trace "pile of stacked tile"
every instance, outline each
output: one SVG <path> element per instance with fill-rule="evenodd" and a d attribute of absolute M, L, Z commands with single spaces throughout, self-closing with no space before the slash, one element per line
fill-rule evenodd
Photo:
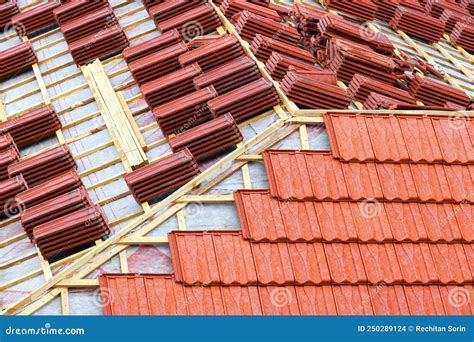
<path fill-rule="evenodd" d="M 377 10 L 375 14 L 375 18 L 388 22 L 392 19 L 398 6 L 401 5 L 420 11 L 424 12 L 424 7 L 416 0 L 372 0 L 373 3 L 377 5 Z"/>
<path fill-rule="evenodd" d="M 274 10 L 267 7 L 269 4 L 258 4 L 243 0 L 223 0 L 220 8 L 222 12 L 228 19 L 232 19 L 233 16 L 242 11 L 246 10 L 252 13 L 271 19 L 278 21 L 282 19 L 277 11 Z"/>
<path fill-rule="evenodd" d="M 20 210 L 21 206 L 14 197 L 28 189 L 28 186 L 24 180 L 21 176 L 18 176 L 13 178 L 9 178 L 0 182 L 0 217 L 11 216 L 17 214 Z"/>
<path fill-rule="evenodd" d="M 469 12 L 465 9 L 460 6 L 455 2 L 444 0 L 427 0 L 425 7 L 425 11 L 430 15 L 435 18 L 440 18 L 445 10 L 451 11 L 465 16 L 469 16 Z"/>
<path fill-rule="evenodd" d="M 175 5 L 175 2 L 166 2 L 156 5 L 164 8 L 159 12 L 164 14 L 165 18 L 169 10 L 167 7 L 170 6 L 173 8 L 172 14 L 176 13 L 176 15 L 165 20 L 155 19 L 157 28 L 162 32 L 166 32 L 173 29 L 176 29 L 181 32 L 183 37 L 186 41 L 198 36 L 215 31 L 221 24 L 217 14 L 212 6 L 207 3 L 201 4 L 201 1 L 181 1 Z M 190 6 L 195 8 L 188 10 L 185 9 L 182 13 L 178 14 L 177 10 L 186 8 Z M 155 11 L 153 15 L 158 14 Z M 193 7 L 198 4 L 199 4 L 197 7 Z"/>
<path fill-rule="evenodd" d="M 83 65 L 95 59 L 118 53 L 128 46 L 128 40 L 126 36 L 114 14 L 112 9 L 107 1 L 95 1 L 91 2 L 85 1 L 73 1 L 62 5 L 54 11 L 55 20 L 59 23 L 74 60 L 77 65 Z"/>
<path fill-rule="evenodd" d="M 266 61 L 265 66 L 271 77 L 276 80 L 281 81 L 289 70 L 293 69 L 298 70 L 315 71 L 319 71 L 323 70 L 323 69 L 311 63 L 306 62 L 296 58 L 291 57 L 285 54 L 276 52 L 272 52 L 270 56 Z"/>
<path fill-rule="evenodd" d="M 234 146 L 242 141 L 243 137 L 232 115 L 227 114 L 188 130 L 169 139 L 169 144 L 174 153 L 187 148 L 198 161 L 214 155 Z"/>
<path fill-rule="evenodd" d="M 200 171 L 196 161 L 192 154 L 185 148 L 176 153 L 162 158 L 146 166 L 136 170 L 126 175 L 125 180 L 128 186 L 132 192 L 134 197 L 139 204 L 161 195 L 166 194 L 178 188 L 193 179 Z"/>
<path fill-rule="evenodd" d="M 17 14 L 12 17 L 12 23 L 19 36 L 25 36 L 34 32 L 52 25 L 56 23 L 53 12 L 55 8 L 59 7 L 62 4 L 58 1 L 49 1 L 39 5 L 27 10 L 21 12 Z"/>
<path fill-rule="evenodd" d="M 363 103 L 363 108 L 369 110 L 388 109 L 392 109 L 400 105 L 404 105 L 409 103 L 407 103 L 397 99 L 389 96 L 382 95 L 376 91 L 371 91 L 365 99 Z"/>
<path fill-rule="evenodd" d="M 0 133 L 9 133 L 18 147 L 22 147 L 39 141 L 54 134 L 58 130 L 61 128 L 61 124 L 57 115 L 52 105 L 49 105 L 40 107 L 20 116 L 8 120 L 0 124 Z"/>
<path fill-rule="evenodd" d="M 329 108 L 337 108 L 344 109 L 349 107 L 350 100 L 344 89 L 337 86 L 336 81 L 336 75 L 329 71 L 307 71 L 302 70 L 298 71 L 288 71 L 281 83 L 282 89 L 288 97 L 291 100 L 301 107 L 306 108 L 320 109 Z"/>
<path fill-rule="evenodd" d="M 33 240 L 33 229 L 37 226 L 43 224 L 60 217 L 64 216 L 81 209 L 92 206 L 92 203 L 85 188 L 82 186 L 77 189 L 66 193 L 25 209 L 21 214 L 21 223 L 30 240 Z"/>
<path fill-rule="evenodd" d="M 266 62 L 270 56 L 272 52 L 278 52 L 286 55 L 314 65 L 315 60 L 310 52 L 296 45 L 257 34 L 256 34 L 251 44 L 251 49 L 255 56 L 261 61 Z"/>
<path fill-rule="evenodd" d="M 77 167 L 73 157 L 67 145 L 60 145 L 60 146 L 52 148 L 27 158 L 25 158 L 18 162 L 9 166 L 8 169 L 8 175 L 11 177 L 22 175 L 30 188 L 40 184 L 57 176 L 62 173 L 66 172 Z"/>
<path fill-rule="evenodd" d="M 298 31 L 305 39 L 309 39 L 310 37 L 319 33 L 318 24 L 322 17 L 329 14 L 325 10 L 317 8 L 314 6 L 301 3 L 295 3 L 294 6 L 293 20 Z"/>
<path fill-rule="evenodd" d="M 470 15 L 474 16 L 474 0 L 461 0 L 459 3 L 461 4 L 459 5 L 469 11 Z"/>
<path fill-rule="evenodd" d="M 26 43 L 19 44 L 2 51 L 0 51 L 0 65 L 2 65 L 0 72 L 0 81 L 21 72 L 30 67 L 37 62 L 37 57 L 34 51 L 30 42 L 24 42 Z"/>
<path fill-rule="evenodd" d="M 460 23 L 466 25 L 471 19 L 471 18 L 468 12 L 467 15 L 456 11 L 445 9 L 439 19 L 444 23 L 445 23 L 445 32 L 449 34 L 450 32 L 451 34 L 453 30 L 457 23 Z"/>
<path fill-rule="evenodd" d="M 463 48 L 469 52 L 474 54 L 474 19 L 471 18 L 469 21 L 462 22 L 458 22 L 453 29 L 450 35 L 451 41 Z"/>
<path fill-rule="evenodd" d="M 440 40 L 445 30 L 445 24 L 439 19 L 432 17 L 425 13 L 402 6 L 398 6 L 396 10 L 395 14 L 390 23 L 393 28 L 401 30 L 407 34 L 429 42 L 436 42 Z"/>
<path fill-rule="evenodd" d="M 20 159 L 20 155 L 18 149 L 15 147 L 10 147 L 6 149 L 2 149 L 0 152 L 0 181 L 2 181 L 8 178 L 9 178 L 8 169 L 8 167 L 12 165 Z"/>
<path fill-rule="evenodd" d="M 75 248 L 86 248 L 94 244 L 96 240 L 106 238 L 110 233 L 110 229 L 106 217 L 99 206 L 90 206 L 73 212 L 67 215 L 52 220 L 46 223 L 36 226 L 33 230 L 33 238 L 44 258 L 48 259 L 59 255 Z"/>
<path fill-rule="evenodd" d="M 400 102 L 415 104 L 417 100 L 407 91 L 369 77 L 364 76 L 359 74 L 355 74 L 348 86 L 347 93 L 353 100 L 363 102 L 367 101 L 367 99 L 371 92 L 377 93 L 381 95 L 384 95 Z"/>
<path fill-rule="evenodd" d="M 14 1 L 0 1 L 0 29 L 3 29 L 5 26 L 11 22 L 11 17 L 18 13 L 19 13 L 19 9 L 16 3 L 16 0 L 12 0 Z"/>
<path fill-rule="evenodd" d="M 356 19 L 364 21 L 369 21 L 374 20 L 377 9 L 377 5 L 370 0 L 358 1 L 350 1 L 330 0 L 326 0 L 325 3 L 326 6 L 331 9 L 335 9 L 344 13 Z"/>
<path fill-rule="evenodd" d="M 179 30 L 174 29 L 160 35 L 156 37 L 133 46 L 127 47 L 123 52 L 123 56 L 129 65 L 129 67 L 133 73 L 133 69 L 134 68 L 130 67 L 130 63 L 167 48 L 180 43 L 183 42 Z"/>
<path fill-rule="evenodd" d="M 469 96 L 462 90 L 441 82 L 429 77 L 425 77 L 417 73 L 416 73 L 414 77 L 410 82 L 409 89 L 410 94 L 422 102 L 427 105 L 445 106 L 447 102 L 451 102 L 465 108 L 467 107 L 471 100 Z"/>
<path fill-rule="evenodd" d="M 160 3 L 155 4 L 148 8 L 148 12 L 154 20 L 156 24 L 173 18 L 199 7 L 207 2 L 206 0 L 189 1 L 183 0 L 179 0 L 175 1 L 164 1 Z"/>

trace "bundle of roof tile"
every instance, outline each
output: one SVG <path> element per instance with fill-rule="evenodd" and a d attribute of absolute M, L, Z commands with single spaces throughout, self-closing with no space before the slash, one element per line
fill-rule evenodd
<path fill-rule="evenodd" d="M 324 62 L 330 70 L 334 71 L 337 75 L 338 80 L 348 84 L 354 75 L 357 73 L 372 77 L 386 83 L 393 84 L 397 77 L 396 72 L 396 66 L 392 57 L 379 54 L 366 46 L 339 39 L 331 39 L 327 50 L 327 54 L 324 58 Z"/>
<path fill-rule="evenodd" d="M 81 209 L 92 206 L 92 203 L 85 188 L 80 186 L 79 188 L 70 192 L 63 194 L 30 207 L 24 210 L 21 215 L 21 223 L 28 237 L 33 241 L 33 229 L 37 226 L 43 224 L 60 217 L 64 216 Z"/>
<path fill-rule="evenodd" d="M 148 12 L 157 24 L 164 21 L 171 19 L 179 15 L 187 12 L 208 2 L 205 0 L 190 1 L 184 0 L 177 0 L 175 1 L 164 1 L 156 4 L 148 8 Z"/>
<path fill-rule="evenodd" d="M 9 178 L 8 169 L 8 167 L 16 162 L 20 159 L 20 155 L 17 148 L 13 147 L 9 147 L 8 149 L 5 149 L 0 152 L 0 181 Z"/>
<path fill-rule="evenodd" d="M 16 201 L 26 208 L 29 208 L 48 200 L 72 191 L 82 186 L 82 182 L 76 170 L 72 170 L 55 177 L 35 187 L 21 193 L 16 196 Z"/>
<path fill-rule="evenodd" d="M 282 89 L 288 97 L 291 100 L 300 106 L 306 108 L 318 109 L 329 108 L 349 108 L 350 100 L 345 91 L 336 85 L 335 75 L 331 74 L 333 78 L 329 83 L 327 75 L 328 71 L 315 71 L 306 73 L 303 71 L 289 71 L 285 76 L 281 83 Z"/>
<path fill-rule="evenodd" d="M 190 151 L 197 161 L 204 159 L 234 146 L 242 141 L 243 137 L 232 115 L 226 114 L 175 136 L 169 139 L 169 145 L 174 152 L 177 152 L 186 148 Z"/>
<path fill-rule="evenodd" d="M 2 65 L 2 69 L 0 71 L 0 81 L 5 79 L 11 76 L 21 72 L 30 67 L 37 62 L 37 57 L 34 51 L 30 42 L 24 42 L 26 43 L 19 44 L 2 51 L 0 51 L 0 64 Z"/>
<path fill-rule="evenodd" d="M 151 81 L 142 84 L 140 88 L 150 108 L 154 108 L 165 103 L 185 95 L 194 91 L 193 79 L 203 72 L 197 63 L 194 63 L 183 68 Z"/>
<path fill-rule="evenodd" d="M 119 27 L 119 24 L 110 6 L 102 6 L 102 7 L 91 12 L 86 13 L 65 23 L 61 24 L 60 28 L 68 44 L 83 38 L 92 36 L 102 30 L 112 27 Z"/>
<path fill-rule="evenodd" d="M 267 7 L 268 3 L 264 5 L 243 0 L 223 0 L 220 8 L 223 14 L 230 20 L 233 16 L 241 11 L 245 10 L 276 21 L 281 21 L 281 18 L 278 12 L 272 9 Z"/>
<path fill-rule="evenodd" d="M 364 76 L 359 74 L 355 74 L 348 86 L 347 92 L 350 97 L 354 100 L 362 102 L 366 101 L 370 93 L 373 92 L 407 103 L 411 103 L 412 104 L 416 103 L 416 99 L 407 91 L 385 83 L 369 77 Z"/>
<path fill-rule="evenodd" d="M 191 39 L 186 42 L 187 46 L 190 51 L 195 50 L 195 49 L 208 44 L 216 40 L 221 38 L 221 35 L 208 35 L 204 36 L 198 36 Z"/>
<path fill-rule="evenodd" d="M 377 10 L 377 6 L 371 0 L 357 1 L 333 0 L 326 0 L 325 3 L 326 6 L 331 9 L 335 9 L 351 16 L 351 17 L 365 21 L 370 21 L 375 18 L 375 14 Z"/>
<path fill-rule="evenodd" d="M 47 27 L 56 23 L 53 10 L 61 5 L 60 1 L 54 0 L 39 5 L 21 12 L 17 14 L 12 17 L 12 23 L 15 29 L 19 36 L 25 36 L 43 28 Z"/>
<path fill-rule="evenodd" d="M 466 50 L 471 53 L 474 53 L 474 19 L 470 19 L 469 21 L 462 22 L 458 22 L 453 29 L 450 35 L 451 40 L 453 42 Z"/>
<path fill-rule="evenodd" d="M 425 77 L 417 73 L 411 81 L 409 87 L 410 94 L 425 104 L 430 105 L 444 106 L 448 102 L 454 103 L 466 108 L 470 101 L 470 97 L 462 90 L 441 82 L 429 77 Z"/>
<path fill-rule="evenodd" d="M 120 52 L 129 45 L 128 39 L 120 26 L 116 25 L 100 31 L 92 35 L 84 37 L 69 44 L 69 48 L 74 60 L 77 65 L 82 65 L 99 58 L 112 55 L 112 54 Z"/>
<path fill-rule="evenodd" d="M 11 135 L 7 133 L 3 133 L 5 134 L 0 134 L 0 151 L 3 151 L 8 150 L 12 148 L 18 151 L 18 149 Z"/>
<path fill-rule="evenodd" d="M 431 42 L 436 42 L 440 40 L 445 30 L 445 24 L 439 19 L 434 18 L 425 13 L 402 6 L 398 6 L 396 10 L 395 14 L 390 23 L 393 28 L 401 30 L 406 33 L 415 37 Z"/>
<path fill-rule="evenodd" d="M 447 9 L 443 11 L 443 12 L 439 19 L 444 23 L 445 23 L 445 32 L 449 34 L 450 33 L 452 32 L 457 23 L 462 23 L 466 24 L 467 22 L 471 20 L 469 13 L 465 14 L 454 11 Z"/>
<path fill-rule="evenodd" d="M 197 36 L 203 35 L 211 32 L 221 25 L 219 18 L 213 7 L 209 4 L 204 4 L 180 14 L 167 20 L 161 21 L 155 26 L 162 32 L 166 32 L 170 30 L 175 29 L 182 33 L 183 39 L 189 40 Z"/>
<path fill-rule="evenodd" d="M 226 63 L 216 67 L 194 78 L 193 82 L 197 90 L 198 89 L 202 89 L 211 85 L 219 95 L 223 94 L 246 84 L 257 80 L 260 76 L 258 68 L 255 62 L 247 56 L 234 59 Z"/>
<path fill-rule="evenodd" d="M 99 206 L 93 206 L 75 211 L 69 214 L 34 227 L 33 232 L 33 238 L 44 258 L 48 259 L 75 248 L 92 244 L 97 240 L 105 238 L 110 234 L 110 229 L 106 217 Z"/>
<path fill-rule="evenodd" d="M 129 68 L 135 80 L 139 85 L 165 75 L 181 67 L 177 57 L 189 50 L 184 42 L 180 42 L 168 47 L 162 48 L 158 51 L 147 55 L 141 58 L 129 62 Z"/>
<path fill-rule="evenodd" d="M 474 16 L 474 0 L 460 0 L 460 6 L 464 8 L 469 11 L 470 15 Z"/>
<path fill-rule="evenodd" d="M 329 14 L 324 10 L 311 5 L 300 3 L 295 3 L 293 7 L 294 11 L 294 20 L 296 27 L 302 36 L 308 38 L 319 33 L 318 24 L 322 17 Z"/>
<path fill-rule="evenodd" d="M 63 25 L 68 22 L 88 14 L 102 8 L 110 6 L 108 0 L 97 0 L 93 1 L 81 0 L 76 0 L 65 3 L 53 10 L 56 21 L 59 25 Z"/>
<path fill-rule="evenodd" d="M 301 39 L 300 35 L 296 29 L 286 24 L 270 19 L 248 11 L 244 9 L 241 13 L 235 25 L 237 31 L 242 38 L 250 42 L 254 39 L 256 34 L 260 34 L 263 36 L 271 37 L 272 39 L 297 45 Z"/>
<path fill-rule="evenodd" d="M 8 120 L 0 124 L 0 132 L 10 134 L 17 146 L 22 147 L 39 141 L 54 134 L 58 130 L 62 127 L 58 117 L 53 108 L 52 105 L 47 105 L 33 110 L 27 113 Z"/>
<path fill-rule="evenodd" d="M 281 81 L 290 69 L 302 70 L 315 71 L 322 70 L 321 68 L 311 63 L 294 58 L 282 53 L 272 52 L 270 56 L 265 64 L 265 66 L 271 77 L 276 80 Z"/>
<path fill-rule="evenodd" d="M 199 167 L 195 159 L 189 150 L 185 148 L 178 152 L 160 159 L 146 166 L 136 170 L 126 175 L 125 180 L 132 193 L 137 202 L 142 203 L 161 195 L 166 194 L 178 188 L 191 180 L 200 173 Z"/>
<path fill-rule="evenodd" d="M 0 2 L 0 29 L 2 29 L 8 24 L 11 22 L 11 16 L 12 18 L 15 14 L 19 13 L 19 9 L 16 3 L 16 1 L 7 1 L 5 2 Z"/>
<path fill-rule="evenodd" d="M 255 37 L 251 43 L 251 49 L 255 56 L 260 60 L 266 62 L 269 58 L 272 52 L 277 52 L 282 53 L 288 56 L 310 63 L 315 64 L 315 59 L 312 54 L 308 51 L 295 45 L 286 43 L 275 39 L 266 37 L 256 33 Z"/>
<path fill-rule="evenodd" d="M 28 189 L 28 186 L 24 180 L 21 176 L 17 176 L 13 178 L 9 178 L 0 182 L 0 217 L 9 216 L 18 214 L 19 209 L 20 211 L 22 207 L 21 203 L 20 206 L 14 197 Z"/>
<path fill-rule="evenodd" d="M 171 101 L 165 103 L 153 109 L 153 113 L 156 120 L 163 133 L 168 136 L 174 134 L 178 134 L 209 120 L 214 118 L 207 105 L 208 101 L 218 96 L 218 94 L 212 85 L 211 86 L 195 91 Z"/>
<path fill-rule="evenodd" d="M 209 101 L 208 102 L 209 109 L 214 116 L 221 116 L 230 113 L 236 122 L 241 122 L 258 114 L 271 109 L 279 103 L 279 98 L 275 88 L 272 83 L 264 78 L 258 80 L 247 84 L 217 97 Z"/>
<path fill-rule="evenodd" d="M 204 72 L 222 64 L 244 55 L 242 46 L 238 42 L 237 38 L 232 35 L 225 35 L 220 38 L 191 51 L 183 53 L 178 59 L 181 66 L 184 67 L 193 63 L 196 63 Z"/>
<path fill-rule="evenodd" d="M 462 15 L 466 15 L 469 16 L 469 12 L 464 8 L 458 5 L 456 2 L 447 0 L 427 0 L 425 7 L 425 11 L 430 15 L 435 18 L 440 18 L 445 10 L 452 11 Z"/>
<path fill-rule="evenodd" d="M 383 95 L 377 92 L 378 90 L 375 91 L 371 91 L 365 99 L 363 105 L 364 109 L 372 110 L 387 109 L 393 109 L 401 105 L 405 105 L 409 104 L 401 100 L 388 96 Z"/>
<path fill-rule="evenodd" d="M 77 167 L 69 148 L 67 145 L 60 145 L 22 160 L 8 167 L 8 174 L 11 177 L 21 174 L 27 183 L 29 187 L 33 187 Z"/>
<path fill-rule="evenodd" d="M 154 38 L 145 41 L 136 45 L 130 46 L 124 49 L 123 54 L 124 59 L 130 64 L 133 61 L 138 60 L 142 58 L 167 48 L 171 46 L 179 44 L 182 40 L 180 33 L 178 30 L 175 29 L 161 34 Z"/>

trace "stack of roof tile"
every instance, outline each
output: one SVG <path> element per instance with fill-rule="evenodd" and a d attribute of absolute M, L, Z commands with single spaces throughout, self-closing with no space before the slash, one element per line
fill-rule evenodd
<path fill-rule="evenodd" d="M 69 214 L 75 211 L 91 206 L 92 203 L 85 188 L 81 186 L 80 188 L 35 205 L 24 210 L 21 215 L 21 223 L 30 240 L 33 240 L 33 229 L 37 226 L 48 222 L 55 219 Z"/>
<path fill-rule="evenodd" d="M 329 45 L 327 49 L 327 54 L 325 57 L 325 62 L 330 70 L 336 72 L 338 80 L 348 84 L 356 73 L 369 76 L 392 85 L 397 77 L 395 73 L 396 65 L 391 57 L 379 54 L 375 52 L 371 49 L 365 46 L 350 42 L 337 39 L 329 40 Z"/>
<path fill-rule="evenodd" d="M 250 83 L 219 96 L 207 102 L 210 110 L 213 115 L 218 116 L 226 115 L 226 113 L 230 113 L 236 122 L 241 122 L 256 115 L 272 108 L 278 104 L 279 100 L 276 90 L 272 83 L 264 78 L 258 80 Z"/>
<path fill-rule="evenodd" d="M 210 43 L 188 52 L 183 53 L 178 59 L 182 67 L 186 66 L 196 62 L 203 71 L 207 71 L 217 66 L 244 55 L 242 47 L 235 36 L 231 35 L 225 35 L 220 38 Z"/>
<path fill-rule="evenodd" d="M 162 33 L 170 30 L 175 29 L 182 33 L 184 39 L 188 40 L 194 37 L 212 32 L 218 27 L 220 26 L 220 21 L 217 14 L 210 4 L 204 4 L 187 11 L 167 20 L 159 22 L 156 26 Z"/>
<path fill-rule="evenodd" d="M 355 18 L 366 21 L 370 21 L 375 18 L 375 14 L 377 10 L 377 6 L 371 0 L 358 1 L 325 0 L 325 5 L 329 8 L 338 10 Z"/>
<path fill-rule="evenodd" d="M 388 96 L 382 95 L 375 91 L 371 91 L 365 99 L 363 105 L 364 109 L 374 110 L 383 109 L 392 109 L 401 105 L 406 105 L 410 104 L 401 100 Z"/>
<path fill-rule="evenodd" d="M 286 43 L 290 43 L 297 45 L 301 37 L 296 29 L 286 24 L 243 10 L 235 25 L 237 31 L 242 38 L 250 42 L 254 39 L 256 34 L 260 34 Z"/>
<path fill-rule="evenodd" d="M 223 36 L 219 35 L 208 35 L 204 36 L 198 36 L 193 38 L 186 43 L 188 48 L 190 51 L 210 43 L 221 38 Z"/>
<path fill-rule="evenodd" d="M 178 134 L 207 121 L 211 120 L 213 116 L 207 105 L 208 101 L 218 96 L 218 94 L 212 85 L 207 87 L 193 92 L 166 103 L 153 109 L 153 113 L 156 120 L 163 133 L 168 136 L 172 134 Z"/>
<path fill-rule="evenodd" d="M 154 5 L 148 8 L 148 12 L 157 24 L 164 21 L 171 19 L 179 15 L 189 11 L 207 2 L 206 0 L 189 1 L 185 0 L 177 0 L 175 1 L 164 1 L 160 3 Z"/>
<path fill-rule="evenodd" d="M 189 50 L 184 42 L 179 42 L 178 44 L 167 47 L 143 57 L 129 62 L 129 68 L 134 78 L 139 85 L 165 75 L 175 70 L 180 68 L 178 57 Z"/>
<path fill-rule="evenodd" d="M 39 141 L 54 134 L 57 130 L 61 128 L 61 124 L 51 104 L 33 110 L 27 113 L 8 120 L 1 124 L 0 125 L 0 132 L 10 134 L 17 146 L 22 147 Z"/>
<path fill-rule="evenodd" d="M 30 67 L 37 62 L 37 58 L 35 53 L 30 42 L 27 42 L 17 45 L 0 52 L 0 64 L 2 65 L 2 69 L 0 71 L 0 81 L 5 79 L 17 73 L 19 73 Z"/>
<path fill-rule="evenodd" d="M 28 189 L 27 184 L 21 176 L 16 176 L 18 177 L 10 178 L 0 182 L 0 217 L 9 216 L 9 215 L 17 213 L 18 209 L 22 207 L 22 206 L 14 197 Z"/>
<path fill-rule="evenodd" d="M 462 0 L 458 3 L 460 3 L 460 6 L 468 10 L 470 14 L 470 15 L 474 16 L 474 0 Z"/>
<path fill-rule="evenodd" d="M 470 19 L 469 21 L 462 22 L 458 22 L 453 29 L 450 35 L 451 41 L 460 46 L 469 52 L 474 54 L 474 19 Z"/>
<path fill-rule="evenodd" d="M 202 89 L 212 85 L 219 95 L 223 94 L 246 84 L 257 80 L 260 76 L 256 63 L 248 57 L 240 57 L 210 70 L 194 78 L 193 83 L 197 89 Z"/>
<path fill-rule="evenodd" d="M 281 18 L 277 11 L 274 10 L 260 4 L 256 4 L 248 1 L 242 0 L 223 0 L 220 8 L 223 14 L 229 19 L 230 19 L 236 14 L 241 11 L 245 10 L 276 21 L 281 21 Z"/>
<path fill-rule="evenodd" d="M 463 15 L 469 16 L 469 12 L 465 9 L 461 7 L 456 3 L 452 1 L 442 0 L 427 0 L 425 7 L 426 12 L 435 18 L 440 18 L 445 10 L 453 11 Z"/>
<path fill-rule="evenodd" d="M 18 13 L 19 9 L 16 3 L 16 1 L 9 1 L 5 2 L 0 2 L 0 29 L 3 29 L 6 25 L 10 23 L 11 19 L 11 17 Z"/>
<path fill-rule="evenodd" d="M 189 150 L 185 148 L 178 152 L 160 159 L 146 166 L 129 173 L 125 177 L 126 182 L 137 202 L 142 203 L 161 195 L 166 194 L 178 188 L 191 180 L 200 173 L 199 167 L 195 159 Z"/>
<path fill-rule="evenodd" d="M 76 64 L 81 65 L 85 64 L 95 59 L 114 54 L 120 52 L 129 45 L 128 39 L 120 26 L 116 25 L 100 31 L 97 33 L 75 41 L 69 44 L 69 48 Z"/>
<path fill-rule="evenodd" d="M 56 21 L 59 25 L 63 25 L 68 22 L 95 11 L 101 9 L 105 7 L 109 7 L 109 4 L 107 0 L 98 0 L 94 1 L 80 0 L 76 0 L 74 1 L 70 1 L 58 7 L 53 11 Z"/>
<path fill-rule="evenodd" d="M 251 49 L 255 56 L 260 60 L 266 62 L 270 56 L 272 52 L 279 52 L 294 58 L 299 59 L 306 62 L 314 64 L 315 63 L 315 59 L 310 52 L 302 48 L 271 38 L 266 37 L 259 34 L 256 34 L 251 44 Z"/>
<path fill-rule="evenodd" d="M 49 1 L 39 5 L 34 7 L 34 8 L 23 11 L 17 14 L 12 17 L 12 23 L 19 36 L 22 36 L 30 34 L 40 29 L 47 27 L 56 23 L 53 10 L 61 5 L 60 1 Z"/>
<path fill-rule="evenodd" d="M 244 139 L 231 114 L 226 114 L 175 136 L 169 139 L 169 144 L 172 150 L 176 152 L 187 148 L 198 161 L 231 147 L 239 143 Z"/>
<path fill-rule="evenodd" d="M 321 68 L 311 63 L 294 58 L 282 53 L 272 52 L 265 65 L 271 77 L 276 80 L 281 81 L 289 70 L 292 68 L 298 70 L 302 70 L 315 71 L 322 70 Z"/>
<path fill-rule="evenodd" d="M 144 83 L 140 88 L 150 108 L 154 108 L 172 100 L 183 96 L 194 91 L 193 79 L 200 74 L 202 70 L 196 62 L 183 68 L 151 81 Z"/>
<path fill-rule="evenodd" d="M 416 99 L 407 91 L 385 83 L 369 77 L 364 76 L 359 74 L 355 74 L 350 83 L 347 90 L 349 96 L 353 99 L 362 102 L 366 101 L 370 93 L 373 92 L 390 97 L 397 100 L 407 103 L 416 103 Z"/>
<path fill-rule="evenodd" d="M 110 27 L 118 27 L 119 24 L 110 6 L 105 6 L 88 13 L 86 13 L 81 16 L 62 24 L 60 27 L 63 34 L 68 44 L 83 38 L 92 36 L 100 31 Z"/>
<path fill-rule="evenodd" d="M 26 208 L 32 207 L 43 202 L 69 192 L 79 188 L 83 184 L 76 170 L 72 170 L 58 176 L 19 194 L 16 197 L 17 202 L 22 204 Z"/>
<path fill-rule="evenodd" d="M 8 171 L 8 167 L 16 162 L 20 159 L 20 156 L 17 148 L 13 147 L 9 147 L 9 148 L 1 151 L 0 154 L 0 180 L 4 180 L 8 178 L 9 178 Z"/>
<path fill-rule="evenodd" d="M 7 134 L 0 134 L 0 151 L 3 151 L 8 150 L 11 148 L 12 148 L 18 151 L 18 149 L 16 145 L 13 140 L 12 136 L 10 134 L 6 133 Z"/>
<path fill-rule="evenodd" d="M 43 257 L 47 259 L 80 246 L 84 246 L 92 243 L 97 240 L 107 237 L 111 233 L 105 216 L 99 206 L 93 206 L 87 208 L 81 209 L 74 212 L 35 227 L 33 230 L 33 237 Z"/>
<path fill-rule="evenodd" d="M 454 103 L 466 108 L 470 101 L 470 98 L 463 90 L 455 88 L 445 83 L 440 82 L 432 78 L 423 76 L 416 73 L 414 79 L 410 82 L 409 91 L 411 95 L 425 104 L 430 105 L 444 106 L 448 102 Z"/>
<path fill-rule="evenodd" d="M 422 12 L 407 8 L 403 6 L 399 6 L 396 10 L 395 14 L 390 23 L 393 28 L 401 30 L 410 35 L 431 42 L 436 42 L 440 40 L 445 29 L 445 24 L 439 19 L 434 18 Z"/>
<path fill-rule="evenodd" d="M 303 37 L 309 37 L 315 35 L 319 33 L 318 24 L 322 17 L 328 14 L 325 10 L 317 8 L 311 5 L 300 3 L 295 3 L 293 7 L 294 7 L 294 19 L 296 27 Z"/>
<path fill-rule="evenodd" d="M 317 109 L 330 108 L 349 108 L 350 100 L 345 91 L 335 84 L 335 78 L 333 84 L 327 82 L 327 71 L 322 71 L 320 77 L 317 70 L 310 75 L 305 75 L 304 71 L 289 71 L 283 79 L 281 85 L 283 90 L 290 100 L 305 108 Z"/>
<path fill-rule="evenodd" d="M 465 14 L 454 11 L 447 9 L 445 10 L 444 10 L 440 18 L 439 18 L 444 24 L 445 22 L 445 32 L 449 34 L 450 33 L 452 32 L 457 23 L 462 23 L 466 24 L 471 18 L 468 12 L 466 16 Z"/>
<path fill-rule="evenodd" d="M 137 60 L 164 49 L 182 42 L 181 34 L 176 30 L 171 30 L 156 37 L 133 46 L 130 46 L 124 49 L 123 54 L 124 59 L 130 64 L 133 61 Z"/>
<path fill-rule="evenodd" d="M 76 168 L 76 164 L 68 146 L 66 145 L 60 145 L 60 146 L 49 149 L 45 151 L 24 159 L 8 167 L 8 174 L 11 177 L 21 174 L 29 186 L 29 187 L 33 187 L 57 176 L 71 169 Z"/>

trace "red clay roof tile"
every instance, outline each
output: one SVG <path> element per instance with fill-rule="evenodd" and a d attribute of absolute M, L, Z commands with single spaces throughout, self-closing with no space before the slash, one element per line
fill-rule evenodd
<path fill-rule="evenodd" d="M 438 286 L 412 286 L 404 288 L 410 312 L 411 315 L 445 315 L 446 313 L 443 305 L 440 305 L 442 302 L 440 291 Z"/>
<path fill-rule="evenodd" d="M 437 282 L 438 277 L 435 266 L 435 262 L 428 244 L 395 244 L 395 249 L 403 276 L 404 280 L 410 283 L 416 283 L 425 284 Z"/>
<path fill-rule="evenodd" d="M 404 291 L 404 286 L 397 285 L 393 286 L 388 286 L 384 284 L 381 284 L 377 286 L 369 286 L 369 294 L 373 309 L 375 315 L 408 315 L 410 314 L 406 297 Z"/>
<path fill-rule="evenodd" d="M 331 243 L 329 244 L 324 244 L 324 249 L 331 274 L 331 278 L 334 283 L 364 283 L 368 280 L 365 272 L 358 244 L 354 243 Z"/>
<path fill-rule="evenodd" d="M 338 315 L 372 315 L 374 314 L 369 294 L 368 287 L 363 285 L 361 286 L 348 286 L 347 285 L 343 286 L 334 287 L 333 291 L 337 307 Z"/>

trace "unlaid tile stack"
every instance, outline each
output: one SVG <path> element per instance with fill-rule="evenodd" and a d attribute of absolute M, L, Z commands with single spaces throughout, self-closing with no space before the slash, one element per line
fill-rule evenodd
<path fill-rule="evenodd" d="M 25 36 L 39 30 L 47 27 L 56 23 L 53 12 L 55 8 L 59 7 L 61 3 L 58 1 L 49 1 L 47 2 L 21 12 L 17 14 L 12 17 L 12 24 L 19 36 Z"/>
<path fill-rule="evenodd" d="M 0 64 L 2 67 L 0 71 L 0 81 L 23 71 L 29 68 L 37 62 L 37 57 L 34 51 L 30 42 L 26 42 L 12 47 L 0 52 Z"/>
<path fill-rule="evenodd" d="M 2 29 L 11 22 L 11 18 L 16 14 L 19 13 L 19 9 L 16 3 L 16 0 L 12 1 L 0 1 L 0 29 Z"/>

